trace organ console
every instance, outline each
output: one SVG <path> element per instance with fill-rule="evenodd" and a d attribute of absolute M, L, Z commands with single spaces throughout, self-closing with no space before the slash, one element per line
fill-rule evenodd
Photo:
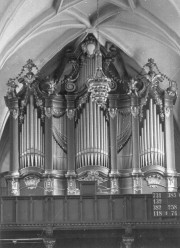
<path fill-rule="evenodd" d="M 138 74 L 136 78 L 127 81 L 117 78 L 117 72 L 113 60 L 109 59 L 107 64 L 107 52 L 98 50 L 96 41 L 91 35 L 82 43 L 72 62 L 72 71 L 62 79 L 43 79 L 32 60 L 29 60 L 18 77 L 8 81 L 8 90 L 5 100 L 10 112 L 10 118 L 11 126 L 10 130 L 11 146 L 10 173 L 6 176 L 10 195 L 43 194 L 61 195 L 68 194 L 80 194 L 80 186 L 82 181 L 96 181 L 97 185 L 96 194 L 103 194 L 150 193 L 154 187 L 161 191 L 176 191 L 176 172 L 174 156 L 173 107 L 176 97 L 176 84 L 160 73 L 154 61 L 150 59 L 144 67 L 147 71 Z M 106 80 L 108 87 L 107 102 L 100 103 L 106 93 L 103 84 Z M 160 85 L 165 79 L 169 85 L 167 89 L 161 89 Z M 97 76 L 97 67 L 106 69 Z M 57 92 L 58 84 L 60 90 Z M 99 98 L 95 99 L 94 94 Z"/>

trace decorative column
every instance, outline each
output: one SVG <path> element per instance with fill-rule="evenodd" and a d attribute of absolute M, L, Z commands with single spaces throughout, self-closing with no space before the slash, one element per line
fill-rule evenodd
<path fill-rule="evenodd" d="M 17 99 L 16 89 L 17 85 L 16 85 L 15 81 L 10 79 L 8 82 L 8 89 L 7 94 L 5 97 L 6 106 L 9 108 L 10 114 L 10 165 L 10 173 L 7 177 L 9 193 L 11 195 L 16 195 L 16 196 L 20 194 L 19 187 L 19 178 L 18 180 L 19 174 L 19 120 L 18 122 L 19 118 L 18 119 L 19 114 L 18 97 Z"/>
<path fill-rule="evenodd" d="M 76 187 L 76 183 L 75 160 L 75 123 L 74 119 L 75 115 L 75 95 L 66 95 L 67 105 L 67 160 L 68 168 L 66 176 L 67 178 L 67 194 L 70 195 L 75 195 L 79 194 L 79 190 Z"/>
<path fill-rule="evenodd" d="M 177 191 L 177 180 L 175 176 L 176 176 L 175 158 L 175 154 L 174 135 L 174 131 L 173 112 L 173 106 L 176 99 L 176 85 L 172 85 L 166 90 L 165 94 L 164 105 L 165 119 L 165 146 L 166 156 L 167 176 L 167 190 L 170 191 Z"/>
<path fill-rule="evenodd" d="M 12 102 L 11 100 L 12 108 L 10 108 L 10 171 L 14 174 L 18 174 L 19 166 L 19 134 L 18 119 L 18 115 L 19 111 L 18 106 L 18 100 L 16 99 L 15 98 Z"/>
<path fill-rule="evenodd" d="M 133 152 L 132 157 L 132 176 L 133 192 L 134 194 L 138 194 L 142 192 L 141 183 L 141 177 L 139 177 L 139 176 L 141 172 L 140 167 L 139 140 L 139 126 L 140 106 L 140 93 L 138 87 L 138 81 L 136 81 L 133 79 L 132 78 L 128 84 L 129 88 L 129 90 L 127 94 L 130 95 L 131 105 L 132 131 L 132 148 Z"/>
<path fill-rule="evenodd" d="M 108 108 L 110 119 L 109 117 L 110 133 L 110 166 L 111 170 L 109 175 L 111 178 L 111 193 L 114 194 L 118 193 L 119 191 L 119 189 L 118 184 L 119 186 L 118 179 L 117 160 L 117 99 L 118 95 L 110 94 L 108 98 L 109 98 L 109 110 Z"/>

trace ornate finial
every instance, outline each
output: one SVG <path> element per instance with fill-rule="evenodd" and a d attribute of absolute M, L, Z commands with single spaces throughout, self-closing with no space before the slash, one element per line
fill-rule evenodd
<path fill-rule="evenodd" d="M 18 86 L 18 84 L 17 84 L 15 79 L 10 78 L 7 83 L 8 88 L 7 93 L 8 100 L 9 99 L 16 98 L 17 94 L 16 89 Z"/>
<path fill-rule="evenodd" d="M 23 66 L 21 71 L 17 78 L 20 84 L 21 83 L 25 85 L 29 88 L 31 88 L 32 84 L 37 77 L 37 75 L 39 71 L 37 67 L 31 59 L 30 58 L 24 66 Z"/>

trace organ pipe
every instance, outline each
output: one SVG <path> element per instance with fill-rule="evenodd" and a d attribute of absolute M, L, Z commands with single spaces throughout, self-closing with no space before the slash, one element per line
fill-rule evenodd
<path fill-rule="evenodd" d="M 76 138 L 77 136 L 76 145 L 81 144 L 77 152 L 76 156 L 77 168 L 88 166 L 99 166 L 108 167 L 108 144 L 107 121 L 103 112 L 100 108 L 96 103 L 92 102 L 91 97 L 88 102 L 84 105 L 82 110 L 79 113 L 79 118 L 77 122 L 76 131 L 77 133 Z"/>
<path fill-rule="evenodd" d="M 32 166 L 38 167 L 42 167 L 44 164 L 44 138 L 43 127 L 41 124 L 41 120 L 39 116 L 38 115 L 38 111 L 35 105 L 34 98 L 33 94 L 29 96 L 29 101 L 26 106 L 26 108 L 24 112 L 24 122 L 22 123 L 20 135 L 20 155 L 21 161 L 20 168 L 24 168 Z"/>
<path fill-rule="evenodd" d="M 157 114 L 157 107 L 155 103 L 154 104 L 153 99 L 150 99 L 149 105 L 149 109 L 146 110 L 146 117 L 143 121 L 143 127 L 141 128 L 140 145 L 140 151 L 141 157 L 140 164 L 141 162 L 141 167 L 154 165 L 165 166 L 164 161 L 164 133 L 162 124 L 160 121 L 160 116 L 158 112 Z"/>

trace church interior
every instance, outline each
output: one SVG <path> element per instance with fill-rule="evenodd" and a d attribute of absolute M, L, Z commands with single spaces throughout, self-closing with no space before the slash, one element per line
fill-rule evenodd
<path fill-rule="evenodd" d="M 0 77 L 1 83 L 0 104 L 0 247 L 5 248 L 37 247 L 56 248 L 102 248 L 127 248 L 180 247 L 180 113 L 179 88 L 180 68 L 180 1 L 174 0 L 0 0 Z"/>

